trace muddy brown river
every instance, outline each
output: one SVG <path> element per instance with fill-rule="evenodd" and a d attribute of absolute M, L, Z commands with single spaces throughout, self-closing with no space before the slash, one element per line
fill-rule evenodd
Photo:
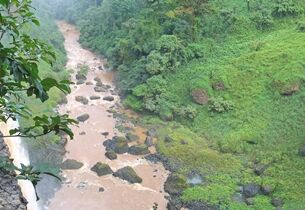
<path fill-rule="evenodd" d="M 94 78 L 98 77 L 106 85 L 112 86 L 107 92 L 98 93 L 94 91 L 94 85 L 88 85 L 84 84 L 71 86 L 72 90 L 71 94 L 67 96 L 68 103 L 59 107 L 59 112 L 63 114 L 68 113 L 75 118 L 80 115 L 86 113 L 91 117 L 86 121 L 77 127 L 72 128 L 75 135 L 74 140 L 68 142 L 66 146 L 67 153 L 64 159 L 74 159 L 85 164 L 80 170 L 67 170 L 63 171 L 63 176 L 67 179 L 51 201 L 49 207 L 50 210 L 146 210 L 153 209 L 154 203 L 157 203 L 160 210 L 166 209 L 167 200 L 164 198 L 165 195 L 163 187 L 168 174 L 161 164 L 154 164 L 147 161 L 140 156 L 135 156 L 127 154 L 119 155 L 117 160 L 110 160 L 105 157 L 105 148 L 102 143 L 113 136 L 121 134 L 115 128 L 116 120 L 107 110 L 116 103 L 119 103 L 119 97 L 114 94 L 115 100 L 111 102 L 100 100 L 90 100 L 87 106 L 74 100 L 76 96 L 83 96 L 89 98 L 91 96 L 111 96 L 110 90 L 115 89 L 112 80 L 112 74 L 101 69 L 104 63 L 103 59 L 87 50 L 82 48 L 78 41 L 80 35 L 75 27 L 64 22 L 58 22 L 58 25 L 65 38 L 65 47 L 68 57 L 67 69 L 74 70 L 72 81 L 76 82 L 75 75 L 78 66 L 85 63 L 89 68 L 86 82 L 91 82 L 95 84 Z M 120 179 L 110 175 L 99 177 L 89 169 L 99 161 L 108 164 L 115 171 L 125 166 L 131 166 L 144 181 L 140 184 L 130 184 Z M 109 132 L 108 138 L 101 135 L 101 132 Z M 100 187 L 104 188 L 104 192 L 99 192 Z M 80 135 L 81 132 L 85 132 L 85 135 Z"/>

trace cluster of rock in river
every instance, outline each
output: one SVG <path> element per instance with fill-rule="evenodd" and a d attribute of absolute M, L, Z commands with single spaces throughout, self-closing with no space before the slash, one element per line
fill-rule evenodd
<path fill-rule="evenodd" d="M 21 190 L 17 182 L 16 178 L 16 174 L 12 172 L 10 172 L 0 168 L 0 210 L 23 210 L 27 209 L 26 206 L 27 202 L 25 198 L 22 196 Z M 1 136 L 3 136 L 1 132 L 0 131 L 0 164 L 1 162 L 2 161 L 9 160 L 10 154 L 8 148 L 5 143 L 3 139 Z"/>

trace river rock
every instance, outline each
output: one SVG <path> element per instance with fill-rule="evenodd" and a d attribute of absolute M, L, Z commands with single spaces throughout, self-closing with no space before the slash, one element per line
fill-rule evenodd
<path fill-rule="evenodd" d="M 129 166 L 127 166 L 118 170 L 114 173 L 113 172 L 113 176 L 114 176 L 127 181 L 132 184 L 135 183 L 142 183 L 142 178 L 139 177 L 134 170 Z"/>
<path fill-rule="evenodd" d="M 259 192 L 260 188 L 260 186 L 254 183 L 249 183 L 251 184 L 244 185 L 243 188 L 243 192 L 244 196 L 248 198 L 248 197 L 252 197 L 256 196 Z"/>
<path fill-rule="evenodd" d="M 77 80 L 83 80 L 83 81 L 87 80 L 87 77 L 84 75 L 77 73 L 75 77 L 76 77 Z"/>
<path fill-rule="evenodd" d="M 100 134 L 106 137 L 109 135 L 109 132 L 103 132 Z"/>
<path fill-rule="evenodd" d="M 82 136 L 85 135 L 87 134 L 85 133 L 87 132 L 83 131 L 78 134 Z"/>
<path fill-rule="evenodd" d="M 101 82 L 101 79 L 99 77 L 95 77 L 94 80 L 94 81 L 99 82 Z"/>
<path fill-rule="evenodd" d="M 165 192 L 169 193 L 171 195 L 180 195 L 187 186 L 186 180 L 182 177 L 178 175 L 172 174 L 167 178 L 167 179 L 165 183 L 164 188 Z"/>
<path fill-rule="evenodd" d="M 99 190 L 99 192 L 104 192 L 106 190 L 102 187 L 100 187 Z"/>
<path fill-rule="evenodd" d="M 131 142 L 139 140 L 139 137 L 136 135 L 130 132 L 129 131 L 126 135 L 126 140 L 127 138 L 128 142 Z"/>
<path fill-rule="evenodd" d="M 196 88 L 191 91 L 191 95 L 193 99 L 194 102 L 201 105 L 204 105 L 208 103 L 209 99 L 207 91 L 203 89 Z"/>
<path fill-rule="evenodd" d="M 61 169 L 66 170 L 76 170 L 82 168 L 84 164 L 76 160 L 70 159 L 68 159 L 64 161 L 61 165 Z"/>
<path fill-rule="evenodd" d="M 103 100 L 108 101 L 111 101 L 109 102 L 114 101 L 114 97 L 112 96 L 107 96 L 103 97 Z"/>
<path fill-rule="evenodd" d="M 93 83 L 89 81 L 90 82 L 86 82 L 86 85 L 93 85 Z"/>
<path fill-rule="evenodd" d="M 78 80 L 76 83 L 76 85 L 80 85 L 85 83 L 85 80 Z"/>
<path fill-rule="evenodd" d="M 111 140 L 106 140 L 103 144 L 106 148 L 107 151 L 112 150 L 118 154 L 122 154 L 128 152 L 128 148 L 129 148 L 127 140 L 123 137 L 114 136 Z"/>
<path fill-rule="evenodd" d="M 149 147 L 150 147 L 154 145 L 153 138 L 154 137 L 148 136 L 147 135 L 145 142 L 145 144 Z"/>
<path fill-rule="evenodd" d="M 90 100 L 98 100 L 102 97 L 99 96 L 90 96 Z"/>
<path fill-rule="evenodd" d="M 113 173 L 112 169 L 109 167 L 110 166 L 104 163 L 99 162 L 95 164 L 91 169 L 91 171 L 96 172 L 98 176 L 102 176 L 106 175 L 111 174 Z"/>
<path fill-rule="evenodd" d="M 81 103 L 85 105 L 87 105 L 89 101 L 86 97 L 82 96 L 76 96 L 75 99 L 76 101 Z"/>
<path fill-rule="evenodd" d="M 105 155 L 108 159 L 113 160 L 117 159 L 117 155 L 114 151 L 110 150 L 106 152 Z"/>
<path fill-rule="evenodd" d="M 95 88 L 94 86 L 94 91 L 97 92 L 106 92 L 107 91 L 104 87 L 100 87 L 96 86 Z"/>
<path fill-rule="evenodd" d="M 97 87 L 104 87 L 105 89 L 105 85 L 100 81 L 97 81 L 96 84 Z"/>
<path fill-rule="evenodd" d="M 77 120 L 80 122 L 84 122 L 88 120 L 90 116 L 88 115 L 90 114 L 83 114 L 79 116 L 78 115 Z"/>
<path fill-rule="evenodd" d="M 136 155 L 145 155 L 150 153 L 150 152 L 147 145 L 142 144 L 140 145 L 135 145 L 130 147 L 128 151 L 129 154 Z"/>

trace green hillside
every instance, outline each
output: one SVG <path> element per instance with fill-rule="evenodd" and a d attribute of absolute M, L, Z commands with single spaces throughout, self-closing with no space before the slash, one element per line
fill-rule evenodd
<path fill-rule="evenodd" d="M 272 209 L 276 207 L 275 200 L 280 200 L 284 209 L 305 209 L 304 189 L 305 181 L 305 160 L 299 152 L 305 142 L 305 91 L 304 87 L 305 75 L 305 2 L 296 0 L 213 0 L 186 0 L 180 1 L 170 0 L 150 1 L 128 0 L 106 0 L 102 1 L 69 1 L 75 5 L 67 5 L 68 9 L 65 18 L 78 25 L 82 33 L 81 40 L 83 45 L 107 57 L 109 61 L 109 67 L 117 71 L 117 83 L 125 99 L 124 104 L 146 116 L 142 122 L 159 129 L 158 151 L 182 166 L 175 173 L 182 177 L 182 182 L 190 171 L 196 171 L 205 179 L 201 185 L 192 186 L 186 185 L 180 197 L 184 202 L 197 201 L 207 203 L 219 209 Z M 238 202 L 233 197 L 239 193 L 237 189 L 250 183 L 255 183 L 261 187 L 268 187 L 272 191 L 267 195 L 259 194 L 243 202 Z M 163 140 L 168 136 L 172 139 L 169 143 Z M 160 116 L 163 122 L 155 117 Z"/>

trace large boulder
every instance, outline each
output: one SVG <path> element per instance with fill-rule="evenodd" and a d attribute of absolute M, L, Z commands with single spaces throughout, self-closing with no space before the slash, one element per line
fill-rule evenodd
<path fill-rule="evenodd" d="M 97 100 L 101 98 L 100 96 L 90 96 L 90 100 Z"/>
<path fill-rule="evenodd" d="M 191 91 L 191 95 L 194 101 L 195 102 L 201 105 L 204 105 L 208 103 L 209 99 L 209 97 L 207 91 L 203 89 L 196 88 Z"/>
<path fill-rule="evenodd" d="M 171 195 L 180 195 L 187 186 L 186 180 L 181 176 L 173 174 L 171 174 L 167 179 L 165 183 L 164 188 L 165 192 L 169 193 Z"/>
<path fill-rule="evenodd" d="M 127 181 L 132 184 L 135 183 L 140 183 L 142 182 L 142 178 L 138 176 L 134 170 L 130 166 L 126 166 L 128 167 L 125 167 L 116 171 L 113 175 L 114 176 Z"/>
<path fill-rule="evenodd" d="M 102 176 L 106 175 L 111 174 L 113 173 L 112 169 L 109 167 L 110 166 L 104 163 L 99 162 L 95 164 L 91 169 L 91 171 L 96 172 L 98 176 Z"/>
<path fill-rule="evenodd" d="M 81 166 L 82 168 L 84 164 L 76 160 L 70 159 L 68 159 L 64 161 L 61 165 L 61 169 L 66 170 L 76 170 L 81 168 Z"/>
<path fill-rule="evenodd" d="M 85 75 L 77 73 L 75 77 L 76 77 L 77 80 L 87 80 L 87 77 Z"/>
<path fill-rule="evenodd" d="M 147 145 L 143 144 L 139 145 L 135 145 L 130 147 L 128 151 L 129 154 L 136 155 L 145 155 L 150 153 L 150 152 Z"/>
<path fill-rule="evenodd" d="M 127 140 L 123 137 L 114 136 L 110 141 L 110 139 L 105 141 L 103 144 L 106 148 L 107 151 L 111 150 L 117 153 L 118 154 L 122 154 L 128 152 L 128 148 L 129 148 Z"/>
<path fill-rule="evenodd" d="M 83 114 L 79 116 L 78 115 L 77 120 L 80 122 L 84 122 L 88 120 L 90 116 L 88 115 L 90 114 Z"/>
<path fill-rule="evenodd" d="M 256 196 L 259 192 L 260 190 L 260 186 L 254 183 L 249 183 L 251 184 L 244 185 L 243 188 L 243 195 L 248 198 L 248 197 L 252 197 Z"/>
<path fill-rule="evenodd" d="M 112 96 L 107 96 L 103 97 L 103 100 L 108 101 L 111 101 L 109 102 L 114 101 L 114 97 Z"/>
<path fill-rule="evenodd" d="M 76 101 L 81 103 L 85 105 L 87 105 L 89 101 L 86 97 L 82 96 L 76 96 L 75 99 Z"/>
<path fill-rule="evenodd" d="M 107 91 L 104 87 L 100 87 L 96 86 L 95 88 L 94 86 L 94 91 L 97 92 L 106 92 Z"/>
<path fill-rule="evenodd" d="M 108 159 L 113 160 L 117 159 L 117 155 L 114 151 L 110 150 L 106 152 L 105 155 Z"/>

